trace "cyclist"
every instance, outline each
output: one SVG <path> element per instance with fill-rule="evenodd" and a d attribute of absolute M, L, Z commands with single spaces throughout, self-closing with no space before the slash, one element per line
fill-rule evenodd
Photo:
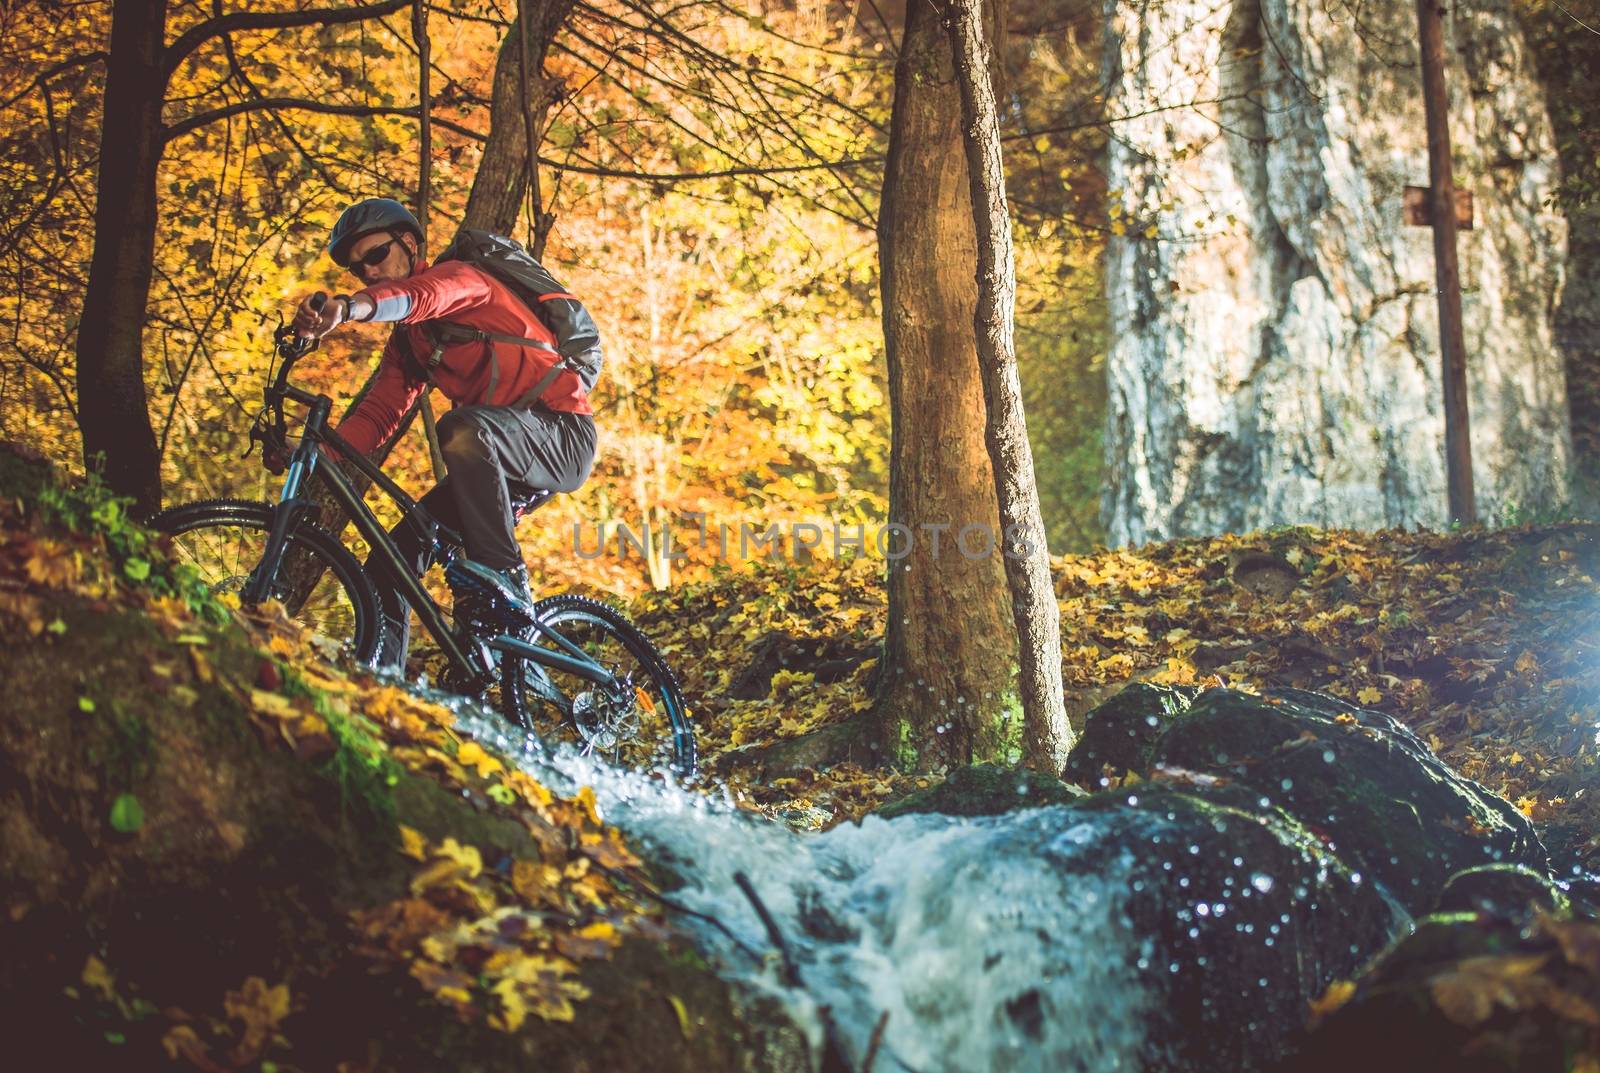
<path fill-rule="evenodd" d="M 316 311 L 309 297 L 298 306 L 292 327 L 303 338 L 320 338 L 346 322 L 400 322 L 384 350 L 373 387 L 337 428 L 351 446 L 365 455 L 390 437 L 418 395 L 435 385 L 455 406 L 438 421 L 438 436 L 448 475 L 420 500 L 430 516 L 463 534 L 468 557 L 497 572 L 519 598 L 532 603 L 528 572 L 517 540 L 508 479 L 535 488 L 570 493 L 590 475 L 596 451 L 596 426 L 578 373 L 564 370 L 535 398 L 529 397 L 558 359 L 554 352 L 478 336 L 453 343 L 467 333 L 443 331 L 443 323 L 506 337 L 555 341 L 552 333 L 516 295 L 486 272 L 466 262 L 450 261 L 431 266 L 418 257 L 421 229 L 414 215 L 396 200 L 375 197 L 347 207 L 334 226 L 326 250 L 365 286 L 349 295 L 336 295 Z M 419 575 L 430 566 L 431 537 L 407 520 L 391 532 L 409 567 Z M 380 662 L 403 670 L 409 634 L 409 608 L 400 607 L 397 620 L 387 613 Z M 491 602 L 481 592 L 455 592 L 455 618 L 489 633 L 505 626 L 492 620 Z"/>

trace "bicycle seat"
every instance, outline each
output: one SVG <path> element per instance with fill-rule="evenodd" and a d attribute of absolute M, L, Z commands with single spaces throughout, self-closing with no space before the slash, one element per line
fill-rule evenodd
<path fill-rule="evenodd" d="M 538 489 L 519 481 L 509 480 L 507 486 L 513 512 L 514 519 L 520 520 L 523 516 L 541 505 L 556 493 L 550 489 Z"/>

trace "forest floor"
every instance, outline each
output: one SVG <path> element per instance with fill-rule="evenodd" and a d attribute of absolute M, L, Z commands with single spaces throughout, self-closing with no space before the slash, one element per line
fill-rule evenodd
<path fill-rule="evenodd" d="M 101 727 L 113 760 L 132 726 L 169 744 L 245 722 L 270 750 L 306 763 L 345 800 L 353 788 L 383 805 L 398 786 L 436 785 L 467 812 L 424 832 L 407 817 L 404 794 L 373 812 L 394 829 L 389 886 L 353 915 L 365 938 L 360 957 L 418 983 L 440 1010 L 510 1039 L 520 1024 L 570 1025 L 574 1004 L 614 955 L 648 948 L 661 933 L 638 863 L 586 793 L 561 799 L 455 730 L 453 714 L 369 674 L 345 674 L 323 645 L 272 607 L 230 631 L 225 613 L 162 559 L 160 542 L 130 523 L 115 501 L 47 483 L 20 494 L 10 476 L 16 460 L 0 456 L 0 621 L 6 626 L 13 669 L 39 680 L 12 683 L 39 708 L 26 718 L 92 735 Z M 1506 797 L 1532 819 L 1563 868 L 1587 863 L 1600 849 L 1595 769 L 1600 746 L 1600 523 L 1571 523 L 1490 531 L 1361 533 L 1293 528 L 1054 559 L 1062 619 L 1064 679 L 1073 722 L 1131 682 L 1315 689 L 1399 717 L 1454 768 Z M 933 780 L 849 763 L 766 776 L 743 759 L 753 750 L 861 716 L 869 707 L 886 610 L 878 560 L 760 565 L 636 599 L 628 609 L 680 673 L 705 763 L 740 803 L 804 830 L 848 822 Z M 98 775 L 85 829 L 113 865 L 144 848 L 163 853 L 162 830 L 195 827 L 193 816 L 168 806 L 193 781 L 176 750 L 164 779 L 138 775 L 151 791 L 119 792 L 110 768 Z M 156 1038 L 169 1055 L 265 1055 L 291 1015 L 288 985 L 252 977 L 225 998 L 233 1019 L 163 1017 Z M 121 992 L 94 954 L 65 967 L 120 1036 L 155 1016 Z M 706 1068 L 709 1034 L 688 1032 L 682 1008 L 656 1003 L 689 1068 Z M 19 746 L 22 756 L 64 787 L 99 760 Z M 224 795 L 194 805 L 227 846 L 238 840 Z M 699 968 L 658 953 L 651 972 L 688 995 Z M 539 1036 L 586 1054 L 613 1026 L 597 1013 L 581 1038 Z M 315 991 L 314 952 L 300 951 L 280 977 Z M 36 903 L 7 896 L 11 921 L 31 920 Z M 1138 776 L 1108 769 L 1091 789 L 1127 785 Z M 108 631 L 141 626 L 138 652 Z M 613 1016 L 638 1021 L 636 1008 L 619 1004 Z M 732 1018 L 723 998 L 701 1001 Z M 233 740 L 234 760 L 255 763 Z"/>
<path fill-rule="evenodd" d="M 1090 709 L 1132 682 L 1314 689 L 1397 716 L 1452 766 L 1518 805 L 1561 851 L 1600 854 L 1600 522 L 1440 533 L 1394 529 L 1373 533 L 1293 527 L 1052 559 L 1060 613 L 1068 711 L 1076 729 Z M 806 564 L 761 562 L 637 598 L 626 608 L 677 670 L 694 720 L 703 767 L 720 773 L 741 803 L 801 827 L 823 827 L 859 818 L 887 801 L 929 784 L 930 778 L 849 764 L 760 778 L 740 754 L 860 716 L 869 709 L 886 611 L 880 560 L 860 558 Z M 47 586 L 81 576 L 84 556 L 106 547 L 107 534 L 85 513 L 76 542 L 11 531 L 0 536 L 30 582 Z M 1123 785 L 1132 773 L 1105 771 L 1096 789 Z M 0 611 L 18 617 L 22 596 L 0 598 Z M 21 524 L 19 509 L 0 512 L 7 530 Z M 413 650 L 413 666 L 429 664 L 428 652 Z M 28 614 L 26 628 L 43 629 L 38 614 Z M 276 654 L 296 654 L 280 635 Z"/>
<path fill-rule="evenodd" d="M 1587 854 L 1600 849 L 1600 571 L 1600 523 L 1575 523 L 1453 533 L 1325 531 L 1299 527 L 1054 558 L 1069 715 L 1077 728 L 1088 710 L 1131 682 L 1315 689 L 1398 717 L 1452 766 L 1512 801 L 1540 827 L 1556 851 Z M 630 609 L 681 674 L 707 765 L 724 768 L 750 805 L 804 826 L 852 820 L 929 780 L 848 765 L 759 782 L 740 772 L 738 749 L 799 735 L 855 716 L 867 707 L 885 615 L 880 561 L 862 559 L 797 567 L 769 564 L 642 597 Z M 1107 771 L 1101 787 L 1121 785 L 1131 774 Z"/>

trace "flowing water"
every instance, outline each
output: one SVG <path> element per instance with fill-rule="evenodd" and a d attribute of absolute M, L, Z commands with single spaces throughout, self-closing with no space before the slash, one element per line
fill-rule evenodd
<path fill-rule="evenodd" d="M 682 882 L 669 896 L 698 915 L 678 914 L 678 923 L 695 935 L 724 977 L 777 998 L 811 1037 L 812 1054 L 821 1054 L 824 1016 L 831 1018 L 849 1063 L 860 1069 L 878 1020 L 887 1013 L 874 1070 L 1067 1071 L 1105 1073 L 1142 1068 L 1147 996 L 1139 981 L 1150 945 L 1131 933 L 1123 912 L 1135 847 L 1161 841 L 1162 817 L 1134 813 L 1090 823 L 1057 807 L 976 820 L 922 814 L 841 826 L 823 833 L 799 833 L 736 808 L 726 799 L 683 790 L 562 752 L 547 758 L 537 746 L 514 739 L 503 724 L 462 712 L 464 729 L 495 745 L 559 793 L 593 786 L 604 818 Z M 804 987 L 784 987 L 770 934 L 734 877 L 743 872 L 792 953 Z"/>

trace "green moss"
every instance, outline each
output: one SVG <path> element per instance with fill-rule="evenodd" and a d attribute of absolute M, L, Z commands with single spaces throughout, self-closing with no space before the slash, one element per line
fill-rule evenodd
<path fill-rule="evenodd" d="M 879 809 L 876 814 L 886 819 L 913 813 L 932 812 L 955 816 L 997 815 L 1025 808 L 1036 808 L 1076 801 L 1082 796 L 1080 792 L 1055 778 L 995 764 L 981 764 L 954 770 L 938 785 L 919 791 Z"/>
<path fill-rule="evenodd" d="M 913 742 L 913 728 L 909 720 L 903 717 L 896 717 L 894 731 L 895 735 L 894 762 L 898 768 L 904 771 L 915 771 L 919 754 Z"/>
<path fill-rule="evenodd" d="M 1009 766 L 1014 766 L 1022 761 L 1022 742 L 1025 717 L 1019 693 L 1014 689 L 1008 689 L 1002 694 L 999 709 L 994 718 L 994 738 L 998 743 L 998 756 L 991 758 Z"/>
<path fill-rule="evenodd" d="M 324 692 L 310 686 L 292 668 L 280 667 L 283 680 L 282 692 L 288 697 L 307 699 L 325 721 L 335 745 L 335 752 L 319 765 L 319 770 L 338 786 L 342 811 L 390 830 L 395 826 L 395 806 L 393 791 L 403 771 L 392 759 L 373 725 L 363 716 L 351 713 Z"/>

